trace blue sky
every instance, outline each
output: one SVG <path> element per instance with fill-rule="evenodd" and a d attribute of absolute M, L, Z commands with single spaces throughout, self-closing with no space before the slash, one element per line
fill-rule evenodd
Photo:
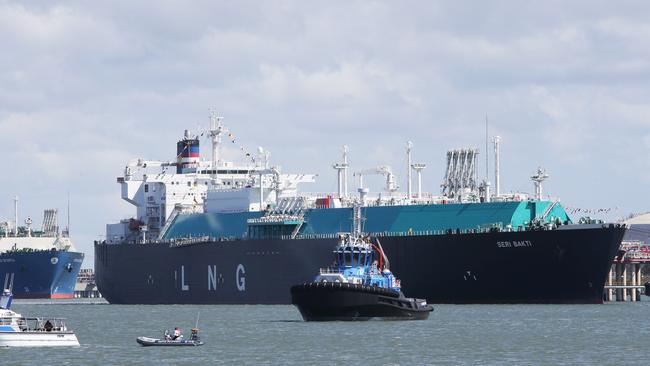
<path fill-rule="evenodd" d="M 388 164 L 396 171 L 401 186 L 405 188 L 404 147 L 407 140 L 414 141 L 414 161 L 429 164 L 423 175 L 425 191 L 439 192 L 447 149 L 467 146 L 484 147 L 484 115 L 489 116 L 491 133 L 502 136 L 502 191 L 534 191 L 529 177 L 540 164 L 551 174 L 544 191 L 560 198 L 565 206 L 589 209 L 615 208 L 609 219 L 649 210 L 650 160 L 650 6 L 647 2 L 565 1 L 528 2 L 516 1 L 469 2 L 278 1 L 112 2 L 0 2 L 0 149 L 4 164 L 0 187 L 0 220 L 13 218 L 13 195 L 20 195 L 21 218 L 31 215 L 40 227 L 43 208 L 58 207 L 64 215 L 67 195 L 70 191 L 72 232 L 76 245 L 87 253 L 87 267 L 92 263 L 92 241 L 104 234 L 106 224 L 134 214 L 134 210 L 119 198 L 119 185 L 114 182 L 128 160 L 137 157 L 166 160 L 174 158 L 175 142 L 185 130 L 207 125 L 208 108 L 216 108 L 242 144 L 253 150 L 260 145 L 271 151 L 271 161 L 287 172 L 307 172 L 320 174 L 310 191 L 335 191 L 337 178 L 331 164 L 339 159 L 340 146 L 348 143 L 353 170 Z M 381 185 L 379 178 L 369 181 L 376 191 Z"/>

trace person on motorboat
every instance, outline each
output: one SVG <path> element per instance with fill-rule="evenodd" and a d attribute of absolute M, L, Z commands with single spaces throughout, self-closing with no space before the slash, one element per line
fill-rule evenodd
<path fill-rule="evenodd" d="M 176 327 L 175 326 L 174 332 L 174 336 L 173 334 L 172 340 L 182 340 L 183 336 L 180 328 Z"/>
<path fill-rule="evenodd" d="M 192 327 L 191 332 L 190 340 L 194 341 L 198 341 L 199 340 L 198 331 L 199 331 L 198 328 L 193 328 Z"/>
<path fill-rule="evenodd" d="M 164 339 L 167 340 L 171 340 L 171 338 L 172 338 L 170 333 L 169 330 L 165 330 L 164 335 Z"/>

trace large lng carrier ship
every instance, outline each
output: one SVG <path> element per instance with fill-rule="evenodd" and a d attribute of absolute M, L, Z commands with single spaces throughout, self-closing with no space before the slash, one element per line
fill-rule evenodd
<path fill-rule="evenodd" d="M 348 151 L 344 146 L 343 161 L 332 166 L 338 172 L 338 192 L 331 194 L 299 193 L 298 185 L 314 181 L 314 175 L 281 173 L 279 168 L 269 165 L 268 154 L 261 147 L 258 153 L 251 154 L 240 148 L 245 163 L 238 165 L 222 160 L 221 147 L 224 142 L 237 146 L 233 135 L 222 124 L 220 118 L 212 116 L 211 129 L 205 132 L 212 143 L 212 161 L 201 160 L 199 152 L 199 138 L 188 133 L 178 142 L 176 159 L 172 161 L 135 160 L 127 165 L 123 176 L 117 178 L 123 199 L 137 207 L 136 216 L 107 226 L 106 240 L 95 244 L 96 285 L 110 303 L 289 304 L 291 285 L 309 281 L 318 270 L 331 264 L 332 253 L 340 234 L 351 230 L 353 207 L 360 206 L 366 234 L 380 239 L 394 274 L 402 280 L 404 293 L 434 303 L 602 303 L 604 283 L 625 231 L 624 226 L 584 220 L 574 224 L 557 200 L 542 200 L 542 181 L 548 177 L 541 168 L 532 176 L 536 189 L 535 197 L 519 194 L 499 193 L 498 155 L 499 139 L 495 138 L 495 192 L 491 195 L 488 181 L 479 182 L 476 173 L 478 151 L 474 149 L 451 150 L 447 154 L 447 168 L 440 196 L 422 195 L 420 174 L 425 165 L 411 163 L 411 143 L 407 147 L 408 178 L 406 194 L 398 192 L 395 176 L 389 166 L 381 166 L 352 173 L 358 180 L 358 189 L 352 194 L 348 194 Z M 373 195 L 363 183 L 363 178 L 371 173 L 385 176 L 386 186 L 382 192 Z M 411 171 L 417 173 L 417 192 L 412 192 Z"/>
<path fill-rule="evenodd" d="M 0 282 L 3 286 L 0 292 L 7 289 L 13 292 L 15 298 L 73 298 L 76 279 L 84 257 L 83 253 L 76 251 L 66 231 L 59 233 L 57 209 L 45 209 L 42 231 L 33 231 L 31 218 L 25 219 L 25 226 L 20 227 L 16 224 L 18 220 L 18 198 L 15 202 L 16 208 L 15 221 L 0 222 Z"/>

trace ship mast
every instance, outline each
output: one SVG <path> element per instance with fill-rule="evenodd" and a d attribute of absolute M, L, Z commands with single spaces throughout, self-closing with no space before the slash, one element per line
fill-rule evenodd
<path fill-rule="evenodd" d="M 344 145 L 343 148 L 343 164 L 345 164 L 344 174 L 343 189 L 344 196 L 347 198 L 348 196 L 348 169 L 349 165 L 348 160 L 348 145 Z"/>
<path fill-rule="evenodd" d="M 501 140 L 500 136 L 495 136 L 493 139 L 495 159 L 495 197 L 499 198 L 500 192 L 500 140 Z"/>
<path fill-rule="evenodd" d="M 211 127 L 209 134 L 212 144 L 212 166 L 216 171 L 220 157 L 221 137 L 225 131 L 225 130 L 221 122 L 224 118 L 217 115 L 215 111 L 211 111 L 210 115 Z"/>
<path fill-rule="evenodd" d="M 411 200 L 412 196 L 412 168 L 411 170 L 412 164 L 411 153 L 413 145 L 412 141 L 408 141 L 407 144 L 406 150 L 407 154 L 407 194 L 408 200 Z"/>
<path fill-rule="evenodd" d="M 348 147 L 347 145 L 343 145 L 343 160 L 341 163 L 337 163 L 333 164 L 333 168 L 337 170 L 338 190 L 338 194 L 339 198 L 347 197 L 348 194 L 347 189 L 347 172 L 349 165 L 347 161 Z"/>
<path fill-rule="evenodd" d="M 538 169 L 535 175 L 531 176 L 531 180 L 534 182 L 535 186 L 535 192 L 536 200 L 541 201 L 542 199 L 543 190 L 542 186 L 542 182 L 548 178 L 549 176 L 542 167 L 538 167 Z"/>
<path fill-rule="evenodd" d="M 14 214 L 15 218 L 14 223 L 14 233 L 17 238 L 18 234 L 18 205 L 19 197 L 16 195 L 14 199 Z"/>
<path fill-rule="evenodd" d="M 411 168 L 416 171 L 417 175 L 418 187 L 418 192 L 417 197 L 418 199 L 422 199 L 422 177 L 421 179 L 422 170 L 426 168 L 426 164 L 416 163 L 411 165 Z"/>

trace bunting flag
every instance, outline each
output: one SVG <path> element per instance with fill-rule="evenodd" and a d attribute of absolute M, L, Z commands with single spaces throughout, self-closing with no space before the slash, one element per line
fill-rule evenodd
<path fill-rule="evenodd" d="M 247 149 L 242 145 L 237 144 L 237 141 L 235 135 L 229 131 L 228 136 L 229 140 L 230 138 L 231 143 L 238 146 L 240 151 L 244 153 L 244 155 L 248 160 L 249 158 L 252 163 L 255 163 L 255 159 L 253 155 L 247 151 Z"/>
<path fill-rule="evenodd" d="M 588 208 L 583 208 L 565 207 L 566 211 L 570 213 L 571 214 L 581 213 L 586 214 L 607 214 L 613 211 L 617 211 L 619 207 L 611 208 L 596 208 L 592 209 Z"/>

